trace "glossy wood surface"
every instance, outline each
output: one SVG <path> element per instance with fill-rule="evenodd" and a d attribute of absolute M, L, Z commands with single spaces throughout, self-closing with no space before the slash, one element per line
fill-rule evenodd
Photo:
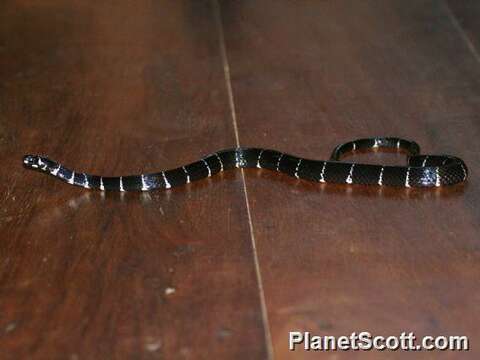
<path fill-rule="evenodd" d="M 114 174 L 145 172 L 193 161 L 199 156 L 231 145 L 235 140 L 226 90 L 215 15 L 210 2 L 114 2 L 96 3 L 51 1 L 42 3 L 18 1 L 3 6 L 2 23 L 1 163 L 2 202 L 0 255 L 0 350 L 2 359 L 175 359 L 265 357 L 264 333 L 241 175 L 235 172 L 171 192 L 112 194 L 84 191 L 22 169 L 21 158 L 24 153 L 43 153 L 73 167 L 96 173 Z"/>
<path fill-rule="evenodd" d="M 480 334 L 480 182 L 480 80 L 480 7 L 472 1 L 289 1 L 285 0 L 84 2 L 10 0 L 0 3 L 0 359 L 333 359 L 478 359 Z M 428 191 L 352 186 L 321 186 L 264 171 L 231 172 L 166 192 L 116 194 L 84 191 L 22 168 L 21 157 L 26 153 L 43 153 L 73 168 L 108 175 L 153 171 L 183 164 L 216 150 L 238 145 L 269 147 L 307 157 L 325 159 L 339 142 L 377 135 L 400 136 L 416 140 L 426 153 L 446 153 L 463 157 L 470 169 L 470 181 L 465 185 Z M 417 335 L 468 335 L 471 341 L 470 352 L 288 352 L 288 331 L 302 330 L 325 335 L 345 335 L 363 330 L 386 336 L 412 331 Z M 378 153 L 353 157 L 360 161 L 400 163 L 404 156 Z"/>
<path fill-rule="evenodd" d="M 280 148 L 288 152 L 312 158 L 326 158 L 336 144 L 352 139 L 380 134 L 414 138 L 426 153 L 447 153 L 461 155 L 470 166 L 472 176 L 466 186 L 430 191 L 316 185 L 266 172 L 250 171 L 245 174 L 274 353 L 278 359 L 433 359 L 478 358 L 480 279 L 480 226 L 478 169 L 480 148 L 480 64 L 452 21 L 452 14 L 445 3 L 434 1 L 407 2 L 397 1 L 330 1 L 322 2 L 252 1 L 222 3 L 222 14 L 241 144 Z M 422 335 L 460 334 L 470 336 L 472 350 L 467 353 L 338 352 L 334 353 L 288 352 L 288 332 L 293 330 L 309 331 L 321 335 L 349 335 L 353 332 L 368 331 L 375 335 L 397 335 L 404 331 Z M 403 158 L 378 154 L 365 160 L 400 162 Z"/>

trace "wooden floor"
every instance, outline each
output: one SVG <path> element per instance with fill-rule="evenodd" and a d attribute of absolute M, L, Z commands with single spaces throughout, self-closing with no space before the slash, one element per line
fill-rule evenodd
<path fill-rule="evenodd" d="M 244 0 L 240 1 L 60 1 L 6 0 L 0 3 L 0 359 L 21 359 L 476 359 L 480 358 L 480 3 L 476 1 L 333 1 Z M 83 171 L 106 174 L 139 173 L 177 166 L 219 149 L 238 145 L 274 148 L 310 158 L 325 159 L 336 144 L 356 138 L 378 135 L 400 136 L 418 141 L 426 153 L 446 153 L 463 157 L 471 171 L 468 184 L 434 191 L 312 184 L 265 171 L 231 172 L 167 192 L 114 194 L 84 191 L 22 168 L 21 158 L 24 153 L 41 153 Z M 287 332 L 296 330 L 336 336 L 362 331 L 385 336 L 413 332 L 417 335 L 469 335 L 470 352 L 289 352 Z M 357 160 L 393 162 L 405 161 L 399 156 L 377 154 Z"/>

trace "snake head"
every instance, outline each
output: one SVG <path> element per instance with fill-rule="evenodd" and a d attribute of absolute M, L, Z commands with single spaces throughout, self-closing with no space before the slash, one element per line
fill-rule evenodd
<path fill-rule="evenodd" d="M 36 155 L 25 155 L 23 159 L 23 163 L 26 168 L 31 169 L 45 171 L 50 169 L 54 164 L 52 161 L 46 158 Z"/>
<path fill-rule="evenodd" d="M 23 159 L 23 163 L 26 168 L 35 169 L 39 169 L 41 168 L 40 161 L 40 157 L 35 155 L 25 155 Z"/>

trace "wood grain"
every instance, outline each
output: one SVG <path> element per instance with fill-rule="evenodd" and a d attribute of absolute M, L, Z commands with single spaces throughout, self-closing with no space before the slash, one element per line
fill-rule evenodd
<path fill-rule="evenodd" d="M 477 359 L 480 353 L 476 345 L 480 337 L 478 304 L 480 291 L 480 192 L 479 187 L 480 137 L 480 64 L 452 20 L 452 14 L 443 1 L 356 1 L 252 1 L 221 1 L 222 15 L 241 145 L 277 148 L 287 152 L 313 158 L 325 159 L 336 144 L 359 137 L 386 135 L 413 138 L 421 144 L 425 153 L 449 153 L 464 158 L 472 172 L 467 185 L 432 191 L 315 185 L 267 172 L 246 171 L 246 181 L 271 333 L 275 359 L 400 359 L 408 356 L 403 352 L 355 352 L 319 353 L 288 350 L 288 331 L 302 330 L 324 335 L 347 335 L 364 330 L 376 335 L 397 335 L 404 331 L 422 335 L 466 335 L 470 337 L 471 351 L 460 354 L 453 352 L 420 352 L 407 354 L 411 359 Z M 395 162 L 399 160 L 377 154 L 368 159 Z"/>
<path fill-rule="evenodd" d="M 95 173 L 114 174 L 146 172 L 179 165 L 221 148 L 231 147 L 235 141 L 225 84 L 217 27 L 211 3 L 205 1 L 65 2 L 55 1 L 2 1 L 0 13 L 0 194 L 0 359 L 264 359 L 266 355 L 262 317 L 241 176 L 237 173 L 232 173 L 177 190 L 147 194 L 101 194 L 67 186 L 43 175 L 25 171 L 20 164 L 24 153 L 44 153 L 69 166 Z"/>
<path fill-rule="evenodd" d="M 480 193 L 478 180 L 480 163 L 480 77 L 478 7 L 473 1 L 295 1 L 288 0 L 111 2 L 9 0 L 0 3 L 0 294 L 0 359 L 269 359 L 273 348 L 275 359 L 351 359 L 404 358 L 404 352 L 288 352 L 288 330 L 303 330 L 324 335 L 345 335 L 365 329 L 375 335 L 397 335 L 403 331 L 424 335 L 468 335 L 472 346 L 468 353 L 422 352 L 407 354 L 414 359 L 478 359 L 480 280 Z M 20 167 L 22 154 L 43 153 L 74 168 L 109 175 L 152 171 L 186 163 L 215 150 L 234 146 L 238 135 L 241 145 L 270 147 L 312 158 L 326 158 L 336 143 L 375 135 L 401 136 L 419 141 L 425 153 L 446 153 L 462 157 L 472 170 L 467 185 L 429 191 L 311 184 L 264 171 L 249 170 L 229 173 L 167 192 L 103 194 L 71 187 Z M 404 161 L 403 156 L 377 153 L 354 157 L 361 161 L 396 163 Z"/>

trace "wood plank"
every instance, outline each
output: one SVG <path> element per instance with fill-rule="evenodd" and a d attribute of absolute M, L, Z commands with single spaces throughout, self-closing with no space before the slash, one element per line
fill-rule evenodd
<path fill-rule="evenodd" d="M 338 352 L 326 354 L 288 350 L 288 331 L 301 330 L 323 335 L 348 335 L 362 330 L 385 336 L 413 332 L 419 337 L 426 335 L 466 335 L 470 337 L 471 351 L 460 354 L 453 352 L 420 352 L 407 354 L 413 359 L 448 358 L 478 359 L 480 352 L 475 345 L 480 335 L 478 302 L 480 291 L 480 189 L 479 185 L 480 137 L 480 66 L 454 25 L 447 8 L 442 2 L 430 1 L 317 1 L 246 0 L 221 2 L 223 22 L 241 145 L 273 148 L 310 158 L 326 159 L 336 144 L 356 138 L 380 135 L 400 136 L 418 141 L 426 153 L 448 153 L 462 157 L 471 169 L 470 181 L 465 185 L 436 190 L 381 189 L 358 186 L 319 186 L 265 171 L 246 171 L 246 181 L 274 351 L 277 359 L 307 359 L 320 357 L 340 359 L 384 359 L 385 352 Z M 376 154 L 368 160 L 397 162 L 401 158 Z M 388 352 L 388 359 L 403 359 L 405 352 Z"/>
<path fill-rule="evenodd" d="M 68 166 L 95 173 L 114 174 L 146 172 L 175 166 L 195 160 L 201 155 L 233 145 L 235 141 L 226 91 L 217 27 L 213 10 L 207 1 L 64 2 L 55 0 L 38 2 L 17 0 L 2 3 L 0 14 L 0 197 L 0 358 L 5 359 L 200 359 L 263 359 L 266 355 L 264 332 L 241 176 L 234 172 L 173 191 L 147 194 L 102 194 L 68 186 L 43 175 L 25 171 L 20 165 L 24 153 L 44 153 Z"/>
<path fill-rule="evenodd" d="M 480 15 L 480 3 L 473 0 L 457 1 L 447 0 L 446 3 L 450 11 L 453 18 L 452 20 L 456 26 L 458 26 L 459 30 L 464 32 L 466 38 L 465 40 L 473 53 L 480 59 L 480 24 L 478 20 Z"/>

